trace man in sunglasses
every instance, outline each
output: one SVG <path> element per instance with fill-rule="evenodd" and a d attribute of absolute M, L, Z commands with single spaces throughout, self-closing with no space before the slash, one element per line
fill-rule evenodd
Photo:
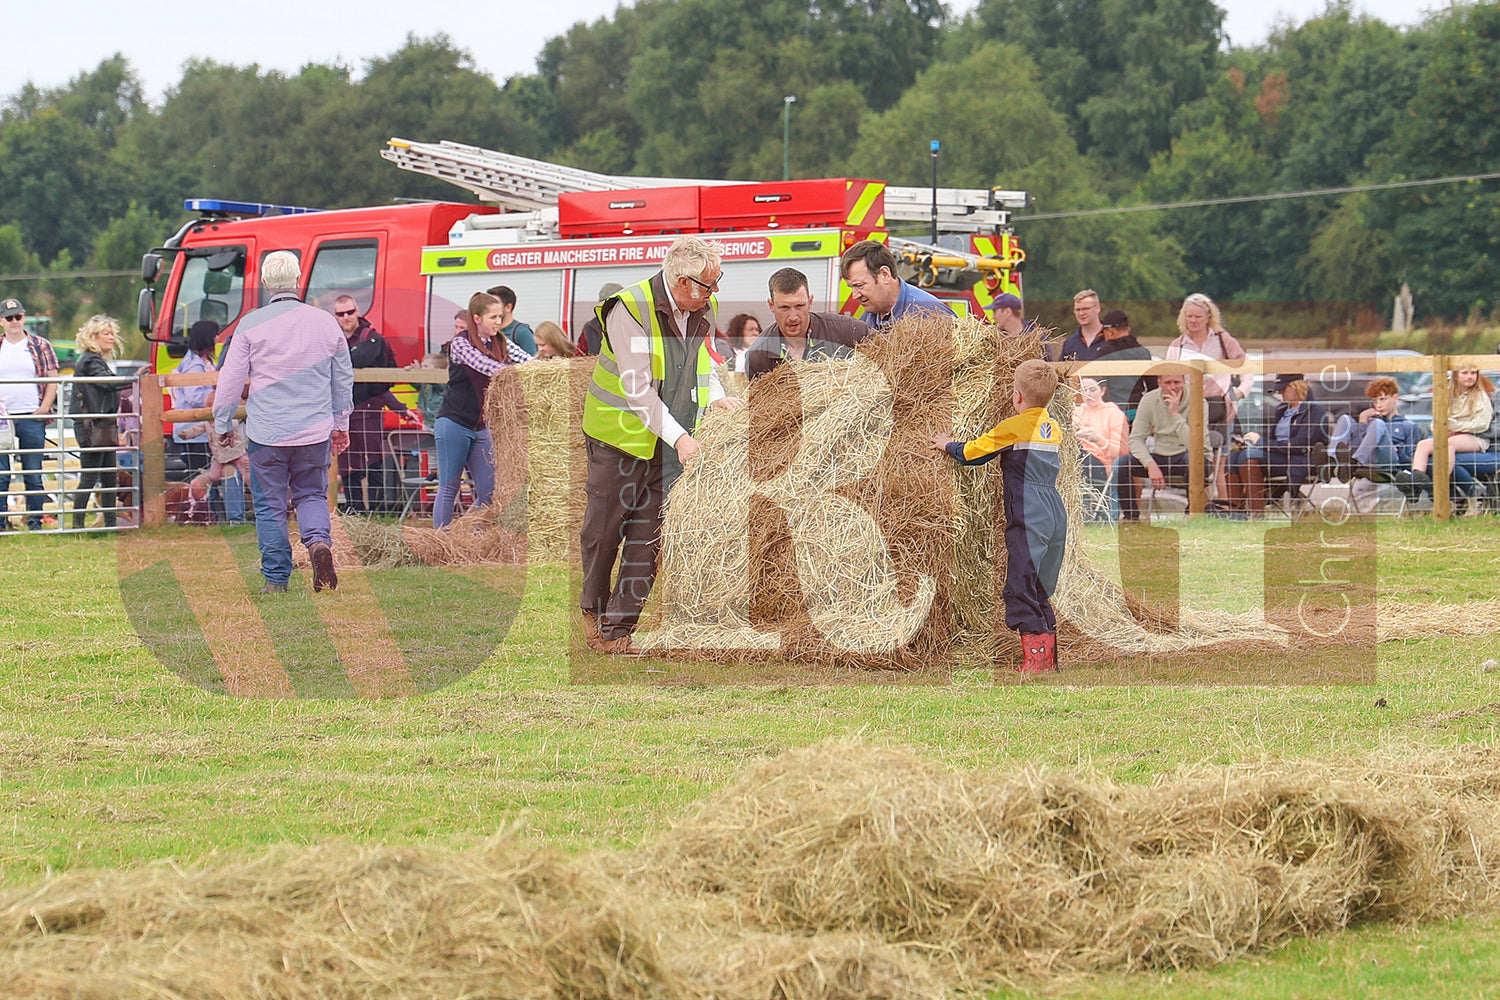
<path fill-rule="evenodd" d="M 581 531 L 582 591 L 580 600 L 588 646 L 596 651 L 620 655 L 639 655 L 631 637 L 654 580 L 659 549 L 663 499 L 677 477 L 699 450 L 695 433 L 710 406 L 733 409 L 741 401 L 725 397 L 706 346 L 715 328 L 716 292 L 722 273 L 722 247 L 696 236 L 682 236 L 672 243 L 657 274 L 617 291 L 595 309 L 605 332 L 585 403 L 583 423 L 587 453 L 587 501 Z M 621 562 L 617 580 L 610 584 L 617 553 Z"/>
<path fill-rule="evenodd" d="M 340 474 L 343 483 L 346 512 L 367 513 L 390 499 L 385 492 L 385 481 L 380 466 L 384 457 L 384 408 L 406 413 L 408 407 L 395 397 L 387 383 L 355 382 L 353 388 L 354 409 L 350 415 L 348 448 L 338 457 Z M 361 313 L 356 300 L 346 293 L 335 300 L 332 311 L 345 337 L 352 368 L 397 368 L 396 357 L 390 344 Z"/>

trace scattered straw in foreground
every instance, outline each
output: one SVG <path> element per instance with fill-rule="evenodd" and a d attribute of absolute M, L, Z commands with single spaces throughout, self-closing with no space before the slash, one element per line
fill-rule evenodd
<path fill-rule="evenodd" d="M 70 874 L 0 896 L 0 994 L 20 1000 L 55 996 L 277 998 L 436 996 L 642 998 L 917 998 L 1078 971 L 1208 967 L 1306 935 L 1373 920 L 1407 921 L 1475 911 L 1492 903 L 1500 838 L 1500 751 L 1472 747 L 1439 757 L 1351 763 L 1288 762 L 1207 770 L 1141 787 L 1026 768 L 1015 773 L 952 773 L 903 750 L 831 741 L 761 764 L 653 844 L 634 852 L 603 852 L 570 861 L 527 851 L 504 839 L 467 853 L 333 845 L 184 870 L 167 862 L 130 872 Z"/>

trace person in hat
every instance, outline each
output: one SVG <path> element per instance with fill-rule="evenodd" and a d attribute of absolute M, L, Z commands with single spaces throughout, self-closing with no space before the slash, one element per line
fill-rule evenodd
<path fill-rule="evenodd" d="M 1022 300 L 1012 293 L 1001 293 L 996 295 L 990 306 L 992 323 L 1001 331 L 1002 336 L 1018 336 L 1022 334 L 1038 331 L 1038 325 L 1035 320 L 1024 320 Z M 1037 357 L 1043 360 L 1049 360 L 1045 340 L 1039 345 Z"/>
<path fill-rule="evenodd" d="M 603 327 L 597 316 L 591 313 L 578 338 L 574 356 L 597 356 L 600 352 L 600 347 L 603 336 Z M 609 300 L 622 290 L 622 285 L 616 282 L 607 282 L 600 289 L 597 303 L 601 304 Z"/>
<path fill-rule="evenodd" d="M 27 527 L 38 531 L 43 525 L 42 451 L 46 441 L 46 418 L 52 411 L 57 391 L 57 383 L 38 384 L 31 380 L 57 377 L 61 368 L 49 340 L 24 330 L 26 310 L 17 298 L 6 298 L 0 304 L 0 321 L 4 334 L 0 342 L 0 380 L 0 400 L 13 423 L 26 492 Z M 6 501 L 6 509 L 0 512 L 0 528 L 10 528 L 8 514 L 10 475 L 0 475 L 0 493 Z M 7 474 L 11 469 L 11 456 L 0 452 L 0 470 Z"/>
<path fill-rule="evenodd" d="M 1150 351 L 1133 336 L 1127 314 L 1122 309 L 1111 309 L 1101 318 L 1103 341 L 1096 356 L 1098 360 L 1122 361 L 1131 360 L 1151 360 Z M 1101 377 L 1100 381 L 1105 385 L 1107 399 L 1122 409 L 1129 420 L 1133 420 L 1141 398 L 1147 392 L 1156 387 L 1156 379 L 1152 376 L 1115 375 Z"/>
<path fill-rule="evenodd" d="M 1319 464 L 1327 441 L 1327 428 L 1323 407 L 1309 399 L 1310 389 L 1304 375 L 1287 373 L 1279 376 L 1270 391 L 1281 399 L 1263 435 L 1255 430 L 1244 434 L 1245 449 L 1231 453 L 1227 478 L 1230 498 L 1251 514 L 1262 512 L 1266 497 L 1265 484 L 1267 477 L 1276 480 L 1285 477 L 1287 487 L 1295 496 Z"/>

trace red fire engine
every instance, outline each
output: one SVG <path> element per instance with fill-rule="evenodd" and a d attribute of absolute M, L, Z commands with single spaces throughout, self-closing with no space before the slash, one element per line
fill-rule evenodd
<path fill-rule="evenodd" d="M 417 203 L 333 211 L 200 199 L 184 203 L 197 217 L 144 258 L 139 325 L 156 344 L 152 368 L 167 372 L 183 354 L 187 329 L 202 319 L 216 322 L 227 339 L 241 316 L 263 303 L 259 264 L 273 250 L 292 250 L 303 260 L 304 300 L 330 309 L 336 296 L 351 294 L 372 324 L 389 339 L 402 365 L 450 339 L 455 315 L 473 292 L 504 283 L 518 294 L 517 317 L 533 326 L 550 318 L 575 337 L 607 282 L 626 284 L 652 274 L 675 234 L 709 234 L 727 248 L 719 298 L 721 321 L 745 311 L 770 326 L 765 280 L 777 269 L 792 264 L 807 273 L 816 308 L 858 312 L 837 271 L 841 251 L 862 238 L 886 239 L 897 254 L 906 278 L 949 300 L 960 314 L 981 312 L 1000 291 L 1019 293 L 1023 253 L 1009 230 L 1009 209 L 1025 203 L 1024 192 L 890 187 L 879 181 L 841 178 L 753 184 L 611 177 L 454 143 L 423 144 L 393 138 L 381 154 L 403 168 L 448 180 L 493 204 Z M 889 225 L 925 224 L 935 213 L 944 235 L 936 246 L 887 235 Z"/>

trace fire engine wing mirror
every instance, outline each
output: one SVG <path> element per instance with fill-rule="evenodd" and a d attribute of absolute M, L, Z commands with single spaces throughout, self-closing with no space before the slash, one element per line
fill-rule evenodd
<path fill-rule="evenodd" d="M 202 287 L 202 291 L 205 296 L 214 295 L 226 295 L 231 291 L 233 284 L 233 276 L 228 270 L 215 270 L 211 269 L 204 272 Z"/>
<path fill-rule="evenodd" d="M 139 328 L 142 333 L 148 335 L 152 332 L 155 311 L 154 294 L 151 287 L 141 289 L 138 298 L 137 311 Z"/>
<path fill-rule="evenodd" d="M 163 264 L 163 257 L 156 253 L 147 253 L 142 256 L 141 265 L 141 276 L 144 283 L 149 285 L 154 284 L 161 272 Z"/>

